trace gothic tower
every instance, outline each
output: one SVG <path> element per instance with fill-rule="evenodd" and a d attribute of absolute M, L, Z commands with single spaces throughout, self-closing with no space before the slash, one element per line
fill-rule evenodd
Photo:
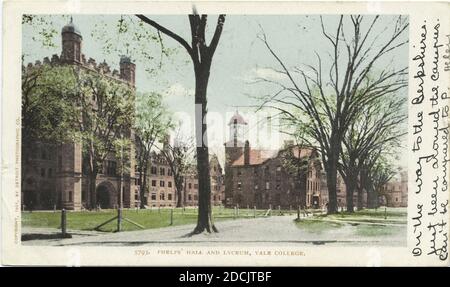
<path fill-rule="evenodd" d="M 130 58 L 125 56 L 122 56 L 120 60 L 120 78 L 128 82 L 133 86 L 135 85 L 135 69 L 136 67 L 134 63 L 132 63 Z"/>
<path fill-rule="evenodd" d="M 81 55 L 82 37 L 80 32 L 78 28 L 74 25 L 72 17 L 71 18 L 70 23 L 64 26 L 61 33 L 62 37 L 62 49 L 61 60 L 68 63 L 81 63 L 82 56 Z"/>

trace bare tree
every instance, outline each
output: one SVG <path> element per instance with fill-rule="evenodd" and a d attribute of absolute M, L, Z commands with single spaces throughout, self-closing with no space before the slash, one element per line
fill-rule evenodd
<path fill-rule="evenodd" d="M 267 96 L 263 100 L 262 105 L 276 109 L 286 117 L 291 117 L 293 121 L 304 123 L 305 117 L 309 123 L 309 136 L 317 143 L 327 177 L 327 184 L 329 196 L 328 213 L 337 213 L 337 169 L 341 152 L 343 138 L 348 128 L 355 119 L 360 108 L 371 103 L 381 97 L 394 94 L 398 91 L 407 86 L 407 67 L 401 67 L 390 70 L 384 69 L 380 72 L 376 66 L 384 56 L 408 43 L 401 37 L 407 32 L 408 22 L 403 16 L 397 17 L 392 25 L 387 25 L 384 30 L 375 34 L 374 29 L 381 16 L 351 16 L 340 16 L 333 35 L 327 31 L 322 17 L 320 17 L 322 33 L 330 45 L 331 51 L 327 54 L 329 64 L 327 69 L 324 64 L 323 57 L 316 52 L 317 64 L 291 68 L 284 62 L 279 54 L 273 49 L 264 33 L 260 37 L 280 68 L 274 70 L 283 75 L 286 81 L 275 81 L 267 79 L 259 79 L 260 81 L 276 85 L 278 89 L 275 93 Z M 298 113 L 302 115 L 303 119 L 297 117 Z M 350 39 L 346 33 L 352 34 Z M 389 28 L 393 29 L 389 34 Z"/>
<path fill-rule="evenodd" d="M 339 171 L 346 185 L 346 196 L 347 212 L 354 212 L 354 204 L 353 200 L 355 190 L 358 189 L 358 209 L 362 209 L 362 188 L 357 189 L 359 175 L 361 170 L 367 162 L 370 157 L 377 154 L 380 149 L 384 149 L 389 150 L 400 146 L 401 137 L 406 134 L 405 129 L 402 125 L 407 118 L 405 112 L 404 114 L 406 97 L 400 97 L 381 98 L 370 105 L 361 108 L 360 113 L 350 125 L 343 139 L 343 148 L 341 151 L 341 159 L 339 163 Z"/>
<path fill-rule="evenodd" d="M 173 175 L 176 191 L 176 196 L 177 198 L 176 207 L 184 207 L 184 196 L 183 192 L 184 186 L 185 176 L 188 172 L 192 164 L 194 148 L 194 143 L 192 138 L 188 137 L 182 135 L 180 128 L 178 128 L 175 134 L 173 144 L 166 140 L 164 143 L 163 148 L 159 150 L 167 162 Z"/>
<path fill-rule="evenodd" d="M 199 184 L 199 204 L 197 225 L 192 234 L 200 233 L 204 231 L 211 232 L 218 232 L 212 221 L 210 176 L 209 169 L 209 155 L 207 139 L 207 126 L 206 122 L 207 110 L 207 90 L 209 79 L 211 66 L 213 57 L 221 36 L 225 19 L 225 15 L 219 14 L 214 34 L 208 46 L 206 39 L 206 35 L 207 15 L 198 15 L 194 8 L 193 14 L 189 16 L 189 20 L 191 32 L 191 45 L 182 37 L 147 17 L 143 15 L 135 15 L 140 19 L 147 24 L 173 39 L 186 49 L 193 63 L 195 76 L 195 96 L 196 114 L 196 120 L 200 118 L 201 122 L 196 122 L 197 165 L 198 178 Z"/>

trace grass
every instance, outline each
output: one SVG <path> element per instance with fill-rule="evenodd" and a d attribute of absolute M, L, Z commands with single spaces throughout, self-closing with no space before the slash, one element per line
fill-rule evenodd
<path fill-rule="evenodd" d="M 344 224 L 333 222 L 329 222 L 318 220 L 309 219 L 305 219 L 305 220 L 296 221 L 296 223 L 297 227 L 307 232 L 312 233 L 319 234 L 341 228 Z"/>
<path fill-rule="evenodd" d="M 392 235 L 400 232 L 406 228 L 406 225 L 405 227 L 393 226 L 388 226 L 372 225 L 362 224 L 357 226 L 356 231 L 356 235 L 364 237 L 368 237 L 387 236 Z M 406 235 L 406 230 L 405 233 Z"/>
<path fill-rule="evenodd" d="M 197 209 L 187 208 L 184 212 L 182 208 L 177 208 L 173 210 L 173 223 L 171 226 L 171 209 L 163 209 L 141 210 L 123 210 L 123 216 L 145 227 L 145 229 L 149 229 L 188 224 L 193 224 L 197 222 Z M 93 230 L 95 227 L 117 215 L 117 210 L 105 210 L 96 212 L 82 211 L 67 212 L 67 228 L 73 230 Z M 31 213 L 27 212 L 22 212 L 22 225 L 29 227 L 52 228 L 60 228 L 61 216 L 61 212 L 45 211 L 36 211 Z M 213 217 L 215 221 L 230 220 L 234 220 L 234 209 L 227 209 L 215 207 L 213 210 Z M 250 209 L 244 209 L 239 211 L 239 218 L 254 218 L 254 210 Z M 111 232 L 116 230 L 118 221 L 114 220 L 101 228 L 101 231 Z M 121 227 L 125 231 L 140 230 L 140 228 L 124 220 Z M 266 210 L 256 210 L 256 217 L 264 216 Z"/>
<path fill-rule="evenodd" d="M 296 222 L 297 227 L 306 231 L 306 232 L 318 234 L 326 232 L 331 232 L 335 229 L 345 226 L 353 226 L 355 236 L 367 237 L 386 236 L 396 234 L 405 231 L 406 227 L 406 221 L 407 213 L 406 209 L 400 208 L 386 208 L 386 214 L 384 208 L 376 209 L 367 209 L 350 213 L 346 212 L 330 215 L 322 214 L 316 215 L 312 218 L 303 220 Z"/>

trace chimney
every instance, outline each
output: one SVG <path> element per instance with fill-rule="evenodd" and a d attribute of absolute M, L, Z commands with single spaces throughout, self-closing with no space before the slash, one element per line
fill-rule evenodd
<path fill-rule="evenodd" d="M 120 78 L 128 82 L 132 85 L 134 86 L 135 84 L 135 69 L 136 67 L 134 63 L 132 63 L 130 58 L 123 55 L 120 59 Z"/>
<path fill-rule="evenodd" d="M 245 143 L 244 152 L 244 165 L 249 165 L 250 163 L 250 147 L 248 139 Z"/>

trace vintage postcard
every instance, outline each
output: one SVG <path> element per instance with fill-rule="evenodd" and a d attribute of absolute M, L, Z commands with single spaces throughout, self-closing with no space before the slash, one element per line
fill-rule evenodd
<path fill-rule="evenodd" d="M 2 264 L 82 266 L 109 265 L 204 266 L 448 266 L 449 230 L 449 145 L 450 5 L 442 2 L 287 2 L 229 1 L 168 2 L 110 1 L 4 1 L 3 9 L 2 158 L 1 214 Z"/>

